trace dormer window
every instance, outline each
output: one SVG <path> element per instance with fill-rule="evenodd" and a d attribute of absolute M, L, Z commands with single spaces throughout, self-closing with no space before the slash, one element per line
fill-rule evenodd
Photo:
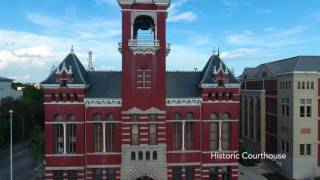
<path fill-rule="evenodd" d="M 225 85 L 224 86 L 224 81 L 225 80 L 222 79 L 218 80 L 218 87 L 224 87 Z"/>
<path fill-rule="evenodd" d="M 61 80 L 60 83 L 60 87 L 67 87 L 67 81 L 65 80 Z"/>

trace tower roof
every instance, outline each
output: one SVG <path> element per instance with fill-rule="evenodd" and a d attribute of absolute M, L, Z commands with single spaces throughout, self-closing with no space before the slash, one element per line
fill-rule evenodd
<path fill-rule="evenodd" d="M 172 0 L 118 0 L 119 5 L 120 4 L 125 4 L 123 5 L 127 4 L 129 5 L 137 3 L 137 4 L 141 3 L 139 4 L 149 4 L 164 5 L 169 5 L 171 1 Z"/>
<path fill-rule="evenodd" d="M 73 52 L 72 52 L 67 55 L 67 56 L 59 65 L 54 71 L 52 71 L 48 78 L 44 81 L 40 83 L 43 84 L 58 84 L 58 80 L 57 82 L 58 77 L 57 72 L 62 71 L 65 69 L 68 70 L 72 77 L 72 81 L 67 84 L 88 84 L 88 77 L 86 69 L 84 68 L 82 64 L 77 57 Z"/>
<path fill-rule="evenodd" d="M 234 74 L 229 70 L 225 64 L 218 55 L 212 55 L 205 66 L 201 73 L 201 76 L 200 85 L 203 84 L 217 84 L 217 83 L 214 79 L 214 75 L 217 74 L 221 73 L 225 76 L 227 81 L 224 83 L 239 83 L 239 81 L 235 78 Z"/>

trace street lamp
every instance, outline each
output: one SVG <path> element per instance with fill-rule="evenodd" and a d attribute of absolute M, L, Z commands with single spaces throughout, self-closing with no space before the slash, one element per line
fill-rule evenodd
<path fill-rule="evenodd" d="M 12 138 L 13 140 L 12 133 L 12 120 L 13 110 L 10 109 L 9 111 L 10 115 L 10 180 L 13 180 L 13 174 L 12 157 L 13 159 L 12 154 Z"/>

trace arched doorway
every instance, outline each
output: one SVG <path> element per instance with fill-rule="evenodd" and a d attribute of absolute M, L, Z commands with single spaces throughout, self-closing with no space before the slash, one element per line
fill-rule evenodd
<path fill-rule="evenodd" d="M 155 180 L 152 178 L 147 176 L 143 176 L 136 179 L 137 180 Z"/>

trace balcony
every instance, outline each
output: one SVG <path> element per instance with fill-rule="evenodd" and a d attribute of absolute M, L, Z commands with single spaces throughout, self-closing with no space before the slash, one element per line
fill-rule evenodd
<path fill-rule="evenodd" d="M 159 40 L 142 39 L 136 40 L 138 39 L 130 39 L 128 42 L 128 46 L 131 51 L 136 55 L 137 54 L 141 54 L 145 55 L 146 54 L 150 54 L 155 55 L 156 53 L 160 48 L 160 44 Z M 170 45 L 168 42 L 166 45 L 166 54 L 167 56 L 170 52 Z M 122 43 L 119 43 L 118 46 L 119 46 L 118 49 L 121 54 L 122 52 Z"/>

